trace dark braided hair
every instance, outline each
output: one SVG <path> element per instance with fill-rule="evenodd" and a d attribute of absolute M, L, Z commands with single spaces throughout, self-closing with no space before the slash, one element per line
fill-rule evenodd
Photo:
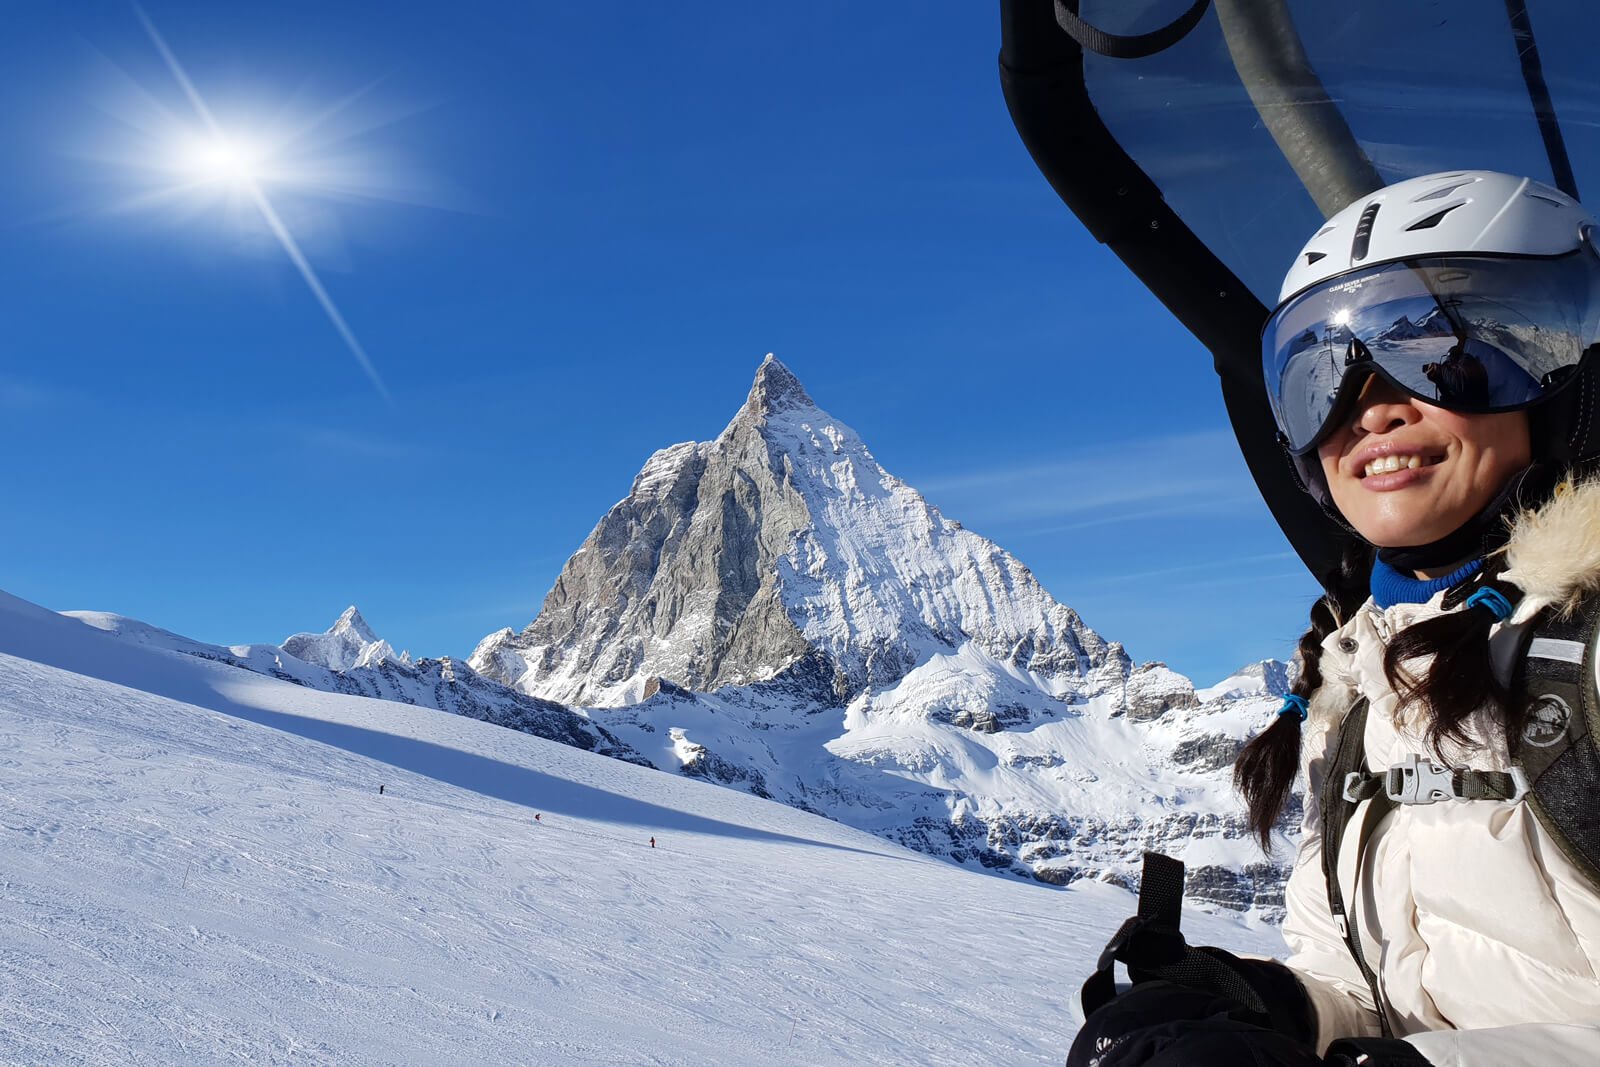
<path fill-rule="evenodd" d="M 1487 650 L 1489 631 L 1499 619 L 1487 605 L 1476 605 L 1464 611 L 1453 612 L 1414 624 L 1395 636 L 1385 653 L 1384 675 L 1399 697 L 1401 712 L 1416 710 L 1428 715 L 1426 742 L 1443 762 L 1446 742 L 1466 745 L 1473 742 L 1465 724 L 1474 711 L 1484 710 L 1512 737 L 1521 732 L 1528 709 L 1527 702 L 1514 701 L 1509 687 L 1496 677 Z M 1496 580 L 1506 567 L 1505 557 L 1499 553 L 1490 556 L 1474 579 L 1456 586 L 1445 595 L 1443 606 L 1451 609 L 1466 600 L 1477 589 L 1496 586 Z M 1432 659 L 1421 672 L 1411 670 L 1408 663 Z"/>
<path fill-rule="evenodd" d="M 1270 850 L 1270 833 L 1282 813 L 1299 768 L 1301 744 L 1301 717 L 1292 714 L 1285 714 L 1246 745 L 1235 762 L 1233 782 L 1248 807 L 1248 828 L 1258 839 L 1264 852 Z M 1319 667 L 1322 641 L 1346 622 L 1368 597 L 1374 549 L 1364 541 L 1352 537 L 1347 544 L 1336 576 L 1310 611 L 1310 625 L 1298 643 L 1300 671 L 1290 693 L 1308 700 L 1323 681 Z"/>

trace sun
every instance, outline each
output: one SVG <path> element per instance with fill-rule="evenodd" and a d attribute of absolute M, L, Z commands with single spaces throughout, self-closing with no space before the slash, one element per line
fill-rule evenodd
<path fill-rule="evenodd" d="M 258 181 L 268 154 L 258 145 L 244 138 L 231 135 L 220 135 L 191 143 L 180 153 L 179 169 L 198 182 L 243 185 Z"/>

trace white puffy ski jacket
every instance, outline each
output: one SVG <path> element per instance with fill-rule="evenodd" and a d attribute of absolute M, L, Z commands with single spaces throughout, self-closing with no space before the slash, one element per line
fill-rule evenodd
<path fill-rule="evenodd" d="M 1394 1035 L 1406 1038 L 1437 1067 L 1592 1067 L 1600 1062 L 1600 892 L 1562 854 L 1525 802 L 1453 800 L 1423 805 L 1398 805 L 1373 832 L 1354 886 L 1361 810 L 1350 821 L 1340 851 L 1340 884 L 1347 908 L 1357 921 L 1365 957 L 1376 973 Z M 1304 737 L 1309 790 L 1304 841 L 1288 884 L 1285 930 L 1293 967 L 1311 995 L 1318 1019 L 1319 1050 L 1339 1036 L 1377 1035 L 1370 991 L 1331 916 L 1324 877 L 1319 822 L 1321 792 L 1341 787 L 1323 779 L 1341 720 L 1361 695 L 1370 701 L 1365 737 L 1367 767 L 1378 774 L 1412 754 L 1429 753 L 1419 732 L 1395 721 L 1397 698 L 1383 674 L 1383 656 L 1390 638 L 1415 622 L 1442 614 L 1441 594 L 1426 604 L 1401 604 L 1382 611 L 1370 602 L 1323 643 L 1323 683 L 1312 699 Z M 1510 631 L 1547 605 L 1569 602 L 1600 586 L 1600 484 L 1592 483 L 1563 493 L 1537 513 L 1520 516 L 1507 549 L 1510 566 L 1504 577 L 1526 592 L 1515 616 L 1492 635 L 1491 648 L 1500 671 L 1510 667 L 1517 635 Z M 1508 771 L 1507 746 L 1485 718 L 1470 723 L 1480 743 L 1465 751 L 1447 753 L 1453 765 Z"/>

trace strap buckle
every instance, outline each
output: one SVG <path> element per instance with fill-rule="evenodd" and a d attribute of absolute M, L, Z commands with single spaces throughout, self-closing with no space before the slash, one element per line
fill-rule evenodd
<path fill-rule="evenodd" d="M 1356 804 L 1368 799 L 1376 794 L 1383 782 L 1381 778 L 1374 776 L 1363 770 L 1348 772 L 1345 777 L 1342 797 L 1347 803 Z"/>
<path fill-rule="evenodd" d="M 1391 801 L 1402 804 L 1429 804 L 1440 801 L 1459 799 L 1454 771 L 1414 753 L 1409 755 L 1401 762 L 1390 767 L 1385 777 L 1385 793 Z"/>
<path fill-rule="evenodd" d="M 1382 777 L 1384 792 L 1391 801 L 1401 804 L 1429 804 L 1441 801 L 1486 799 L 1513 802 L 1521 800 L 1530 788 L 1523 768 L 1514 765 L 1508 773 L 1476 771 L 1467 767 L 1448 768 L 1417 754 L 1410 754 L 1403 761 L 1390 767 Z M 1365 799 L 1357 793 L 1361 783 L 1346 780 L 1345 799 Z"/>

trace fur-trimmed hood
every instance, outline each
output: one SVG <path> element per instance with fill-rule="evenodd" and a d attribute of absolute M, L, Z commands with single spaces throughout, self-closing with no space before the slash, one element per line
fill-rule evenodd
<path fill-rule="evenodd" d="M 1509 540 L 1500 550 L 1508 565 L 1500 579 L 1521 589 L 1524 596 L 1511 620 L 1513 625 L 1528 621 L 1544 608 L 1553 607 L 1564 613 L 1574 610 L 1585 596 L 1600 591 L 1600 478 L 1579 482 L 1561 482 L 1551 499 L 1536 509 L 1524 510 L 1514 517 Z"/>

